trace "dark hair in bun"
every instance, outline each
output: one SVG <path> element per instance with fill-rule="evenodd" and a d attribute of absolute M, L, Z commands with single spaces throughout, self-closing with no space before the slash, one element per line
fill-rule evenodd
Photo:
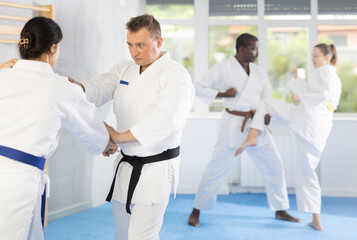
<path fill-rule="evenodd" d="M 20 55 L 22 59 L 28 59 L 37 58 L 50 49 L 53 44 L 58 44 L 62 39 L 62 32 L 58 24 L 51 19 L 44 17 L 34 17 L 27 22 L 24 26 L 21 32 L 19 45 L 19 49 Z"/>

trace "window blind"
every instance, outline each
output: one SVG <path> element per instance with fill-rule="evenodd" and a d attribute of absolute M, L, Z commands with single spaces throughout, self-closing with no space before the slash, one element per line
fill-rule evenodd
<path fill-rule="evenodd" d="M 193 0 L 147 0 L 147 5 L 193 5 Z"/>
<path fill-rule="evenodd" d="M 331 14 L 349 14 L 349 15 L 353 14 L 357 14 L 357 1 L 355 0 L 319 0 L 318 3 L 318 13 L 326 15 L 326 14 L 330 15 Z"/>
<path fill-rule="evenodd" d="M 209 16 L 228 16 L 247 15 L 257 15 L 257 0 L 209 0 Z"/>
<path fill-rule="evenodd" d="M 310 0 L 265 0 L 265 5 L 264 7 L 265 11 L 265 15 L 308 15 L 311 13 L 310 6 Z"/>

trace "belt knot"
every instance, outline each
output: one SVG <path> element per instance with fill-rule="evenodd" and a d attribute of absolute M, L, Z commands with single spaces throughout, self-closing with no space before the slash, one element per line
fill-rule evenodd
<path fill-rule="evenodd" d="M 241 128 L 241 132 L 244 132 L 244 130 L 246 123 L 247 122 L 249 118 L 253 118 L 256 111 L 257 110 L 251 110 L 246 112 L 242 111 L 231 110 L 227 108 L 225 110 L 229 113 L 233 115 L 244 117 L 243 122 Z"/>

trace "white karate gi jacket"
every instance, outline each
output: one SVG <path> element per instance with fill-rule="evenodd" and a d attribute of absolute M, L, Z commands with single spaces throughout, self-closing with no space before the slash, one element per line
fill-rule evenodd
<path fill-rule="evenodd" d="M 336 68 L 330 65 L 325 65 L 315 69 L 313 76 L 308 83 L 299 78 L 292 81 L 290 89 L 299 96 L 301 101 L 298 106 L 288 103 L 279 102 L 271 100 L 262 103 L 255 115 L 252 125 L 253 128 L 262 129 L 262 122 L 261 118 L 267 111 L 273 116 L 289 125 L 294 134 L 298 149 L 297 155 L 299 160 L 296 169 L 296 193 L 298 210 L 303 212 L 320 213 L 321 205 L 321 191 L 318 178 L 315 170 L 320 160 L 320 156 L 324 148 L 332 126 L 333 116 L 333 112 L 325 105 L 328 101 L 335 110 L 339 102 L 341 91 L 341 82 L 336 72 Z"/>
<path fill-rule="evenodd" d="M 235 97 L 223 98 L 224 107 L 231 110 L 244 111 L 257 110 L 261 100 L 269 99 L 272 95 L 271 87 L 264 74 L 255 63 L 249 63 L 250 73 L 249 77 L 235 56 L 232 56 L 227 59 L 213 66 L 200 81 L 196 83 L 196 95 L 209 105 L 216 97 L 219 91 L 223 92 L 232 87 L 236 89 L 237 93 Z M 223 121 L 230 126 L 229 131 L 218 134 L 223 134 L 229 138 L 229 142 L 230 147 L 236 147 L 240 145 L 242 138 L 241 128 L 244 117 L 238 117 L 224 111 L 222 116 L 221 125 Z M 251 119 L 249 119 L 245 126 L 245 131 L 250 127 Z"/>
<path fill-rule="evenodd" d="M 321 153 L 323 150 L 332 127 L 333 113 L 325 104 L 329 101 L 335 110 L 338 105 L 342 89 L 340 79 L 337 74 L 335 66 L 329 65 L 325 65 L 315 69 L 315 70 L 310 81 L 306 83 L 303 79 L 298 78 L 290 82 L 288 88 L 299 96 L 301 103 L 297 106 L 290 104 L 282 103 L 269 99 L 262 104 L 256 114 L 253 121 L 253 127 L 262 130 L 263 126 L 262 116 L 267 112 L 270 112 L 274 118 L 275 117 L 287 123 L 292 130 L 312 145 Z"/>
<path fill-rule="evenodd" d="M 117 121 L 117 132 L 125 132 L 130 130 L 138 141 L 118 145 L 126 155 L 145 157 L 158 154 L 168 149 L 174 148 L 180 145 L 183 130 L 194 99 L 194 88 L 187 70 L 172 60 L 167 52 L 147 68 L 141 75 L 139 66 L 133 61 L 125 61 L 115 66 L 108 72 L 83 83 L 89 101 L 99 106 L 113 99 L 113 108 Z M 132 203 L 149 203 L 166 204 L 171 190 L 175 191 L 178 183 L 179 163 L 180 156 L 174 159 L 143 165 L 141 176 L 133 194 Z M 132 169 L 130 164 L 124 162 L 120 164 L 113 195 L 114 200 L 125 203 Z M 116 160 L 116 164 L 122 157 L 120 153 Z M 170 175 L 174 175 L 174 179 L 169 179 Z"/>
<path fill-rule="evenodd" d="M 10 69 L 0 72 L 1 87 L 0 90 L 0 111 L 2 112 L 0 120 L 0 144 L 9 147 L 26 152 L 33 155 L 47 158 L 51 156 L 57 147 L 59 138 L 59 131 L 61 127 L 65 127 L 78 137 L 88 150 L 91 155 L 101 153 L 105 148 L 109 139 L 109 135 L 101 119 L 98 115 L 95 106 L 86 101 L 85 95 L 81 89 L 69 82 L 67 77 L 63 77 L 54 73 L 50 65 L 39 61 L 20 60 Z"/>
<path fill-rule="evenodd" d="M 294 81 L 291 86 L 291 90 L 299 96 L 301 102 L 292 118 L 293 120 L 290 124 L 293 131 L 294 131 L 317 148 L 321 153 L 325 145 L 328 137 L 332 128 L 333 112 L 327 108 L 326 103 L 330 102 L 335 109 L 337 109 L 342 89 L 340 79 L 337 74 L 335 66 L 329 65 L 325 65 L 316 69 L 312 77 L 311 81 L 307 83 L 303 80 L 299 78 Z"/>
<path fill-rule="evenodd" d="M 49 64 L 37 61 L 20 60 L 10 69 L 6 69 L 0 72 L 0 110 L 1 114 L 0 121 L 0 145 L 12 148 L 37 156 L 48 158 L 53 154 L 58 144 L 60 127 L 65 127 L 78 137 L 92 155 L 100 153 L 105 149 L 109 139 L 109 135 L 102 121 L 97 115 L 95 106 L 87 101 L 82 89 L 68 81 L 68 78 L 55 74 Z M 32 219 L 34 209 L 39 209 L 40 203 L 39 201 L 44 189 L 44 173 L 35 167 L 0 156 L 0 236 L 6 239 L 25 239 L 30 227 L 32 239 L 43 239 L 40 219 Z"/>
<path fill-rule="evenodd" d="M 245 111 L 256 110 L 262 101 L 272 98 L 271 87 L 264 74 L 254 62 L 249 64 L 250 72 L 249 76 L 235 57 L 231 57 L 212 67 L 202 79 L 196 85 L 197 96 L 201 97 L 208 104 L 215 99 L 219 88 L 221 92 L 233 87 L 238 91 L 235 97 L 223 98 L 224 107 L 232 110 Z M 234 156 L 235 149 L 243 143 L 247 136 L 252 120 L 252 119 L 247 120 L 243 134 L 241 128 L 244 117 L 236 116 L 231 114 L 224 110 L 223 112 L 218 130 L 218 139 L 213 152 L 211 160 L 203 174 L 195 202 L 195 208 L 202 210 L 208 210 L 213 208 L 220 185 L 226 180 L 226 177 L 238 160 Z M 289 208 L 289 203 L 286 188 L 283 166 L 282 162 L 270 135 L 268 131 L 264 131 L 259 137 L 257 147 L 248 153 L 257 168 L 263 173 L 269 206 L 273 210 L 285 210 Z"/>

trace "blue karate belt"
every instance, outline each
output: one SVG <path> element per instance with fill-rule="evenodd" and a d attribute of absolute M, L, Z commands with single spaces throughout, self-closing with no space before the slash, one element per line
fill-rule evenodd
<path fill-rule="evenodd" d="M 0 145 L 0 155 L 1 155 L 10 159 L 16 160 L 16 161 L 36 167 L 41 170 L 44 170 L 44 166 L 46 161 L 46 159 L 42 157 L 38 157 L 18 150 Z M 45 192 L 42 196 L 41 203 L 42 201 L 41 216 L 42 226 L 44 226 L 44 217 L 45 209 L 46 189 Z"/>
<path fill-rule="evenodd" d="M 114 177 L 110 190 L 106 199 L 106 201 L 110 202 L 113 194 L 115 183 L 116 178 L 120 163 L 124 162 L 128 162 L 133 167 L 130 179 L 128 191 L 127 195 L 126 208 L 127 213 L 131 214 L 130 207 L 131 202 L 133 194 L 140 177 L 143 164 L 147 164 L 172 159 L 179 156 L 180 152 L 180 146 L 177 147 L 172 149 L 169 149 L 159 154 L 151 156 L 143 157 L 133 156 L 129 156 L 125 154 L 121 151 L 123 157 L 117 165 Z"/>
<path fill-rule="evenodd" d="M 44 170 L 44 167 L 46 159 L 42 157 L 38 157 L 21 151 L 11 148 L 0 145 L 0 155 L 32 166 L 35 167 L 36 167 L 41 170 Z"/>

